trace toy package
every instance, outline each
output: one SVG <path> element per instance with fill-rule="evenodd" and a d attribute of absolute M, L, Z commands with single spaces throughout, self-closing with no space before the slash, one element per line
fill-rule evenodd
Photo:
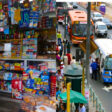
<path fill-rule="evenodd" d="M 4 85 L 5 89 L 5 91 L 12 92 L 12 90 L 11 81 L 5 81 Z"/>
<path fill-rule="evenodd" d="M 37 70 L 36 67 L 30 66 L 29 67 L 26 71 L 27 74 L 29 74 L 29 77 L 26 82 L 26 89 L 25 89 L 27 93 L 29 91 L 41 96 L 42 95 L 49 95 L 50 91 L 50 86 L 49 82 L 50 76 L 49 71 L 48 73 L 47 69 L 42 71 Z"/>
<path fill-rule="evenodd" d="M 11 85 L 11 81 L 1 80 L 0 81 L 0 89 L 4 91 L 6 91 L 11 93 L 12 89 Z"/>
<path fill-rule="evenodd" d="M 31 58 L 35 59 L 37 55 L 37 38 L 29 38 L 31 37 L 27 35 L 27 39 L 24 39 L 23 42 L 23 56 L 21 57 L 26 58 L 30 58 L 33 59 Z"/>
<path fill-rule="evenodd" d="M 22 80 L 27 80 L 29 77 L 29 75 L 24 71 L 23 73 Z"/>
<path fill-rule="evenodd" d="M 4 87 L 4 80 L 0 80 L 0 89 L 2 90 L 6 89 Z"/>
<path fill-rule="evenodd" d="M 13 98 L 18 99 L 22 99 L 22 97 L 23 85 L 22 80 L 16 79 L 14 80 L 12 80 L 12 94 Z"/>
<path fill-rule="evenodd" d="M 35 11 L 30 11 L 30 16 L 29 14 L 30 19 L 29 26 L 31 28 L 37 28 L 38 23 L 39 19 L 38 21 L 39 17 L 39 12 Z"/>
<path fill-rule="evenodd" d="M 13 73 L 7 72 L 4 74 L 4 80 L 12 80 L 12 77 Z"/>
<path fill-rule="evenodd" d="M 29 16 L 30 10 L 27 8 L 28 9 L 24 8 L 22 9 L 21 10 L 21 21 L 19 23 L 20 28 L 29 27 Z"/>

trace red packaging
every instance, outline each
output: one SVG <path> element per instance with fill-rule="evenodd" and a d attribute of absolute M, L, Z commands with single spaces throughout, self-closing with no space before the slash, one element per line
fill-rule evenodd
<path fill-rule="evenodd" d="M 22 91 L 23 89 L 23 87 L 22 80 L 16 79 L 14 80 L 12 80 L 12 89 L 17 89 L 15 90 Z"/>

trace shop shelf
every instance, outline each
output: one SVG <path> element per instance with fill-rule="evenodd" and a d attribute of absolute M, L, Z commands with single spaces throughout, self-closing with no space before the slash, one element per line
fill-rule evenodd
<path fill-rule="evenodd" d="M 11 39 L 7 40 L 9 39 L 5 40 L 1 39 L 3 40 L 0 40 L 1 41 L 21 41 L 23 39 Z"/>
<path fill-rule="evenodd" d="M 2 90 L 0 88 L 0 92 L 11 93 L 10 91 Z"/>
<path fill-rule="evenodd" d="M 9 80 L 1 79 L 0 80 L 5 81 L 11 81 L 13 80 Z"/>
<path fill-rule="evenodd" d="M 13 72 L 23 72 L 25 70 L 9 70 L 5 69 L 6 71 Z"/>

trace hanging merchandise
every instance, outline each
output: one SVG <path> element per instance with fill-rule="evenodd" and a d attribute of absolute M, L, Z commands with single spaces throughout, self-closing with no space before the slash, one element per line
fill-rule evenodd
<path fill-rule="evenodd" d="M 8 0 L 8 12 L 10 18 L 11 16 L 11 10 L 12 4 L 12 0 Z"/>
<path fill-rule="evenodd" d="M 13 41 L 11 44 L 11 48 L 12 52 L 11 53 L 11 57 L 16 58 L 22 57 L 21 56 L 21 41 Z M 16 37 L 13 38 L 17 38 L 18 37 L 16 32 Z M 19 34 L 18 33 L 18 35 L 19 35 Z"/>
<path fill-rule="evenodd" d="M 14 19 L 18 24 L 21 19 L 21 9 L 19 8 L 15 10 L 14 15 Z"/>
<path fill-rule="evenodd" d="M 4 30 L 3 26 L 4 26 L 3 20 L 4 18 L 3 10 L 1 8 L 0 10 L 0 32 L 3 32 Z"/>
<path fill-rule="evenodd" d="M 8 9 L 7 9 L 7 5 L 3 5 L 3 7 L 2 7 L 2 3 L 0 2 L 0 32 L 3 32 L 4 31 L 5 34 L 9 34 L 9 32 L 8 32 L 9 30 L 8 30 L 9 29 L 9 26 L 8 26 L 8 13 L 7 13 L 8 11 L 7 11 Z M 2 9 L 2 8 L 4 8 Z M 4 30 L 5 30 L 5 31 Z"/>
<path fill-rule="evenodd" d="M 0 32 L 3 32 L 4 30 L 4 28 L 0 26 Z"/>
<path fill-rule="evenodd" d="M 27 59 L 31 58 L 35 59 L 37 56 L 37 38 L 32 37 L 36 35 L 33 35 L 36 33 L 33 31 L 26 31 L 25 36 L 25 38 L 23 40 L 23 51 L 22 58 L 29 58 Z"/>
<path fill-rule="evenodd" d="M 30 28 L 37 28 L 39 17 L 39 10 L 38 12 L 36 11 L 30 11 L 30 15 L 29 16 L 30 20 L 29 25 Z"/>
<path fill-rule="evenodd" d="M 8 35 L 9 33 L 9 26 L 5 26 L 7 27 L 4 27 L 4 34 Z"/>
<path fill-rule="evenodd" d="M 11 10 L 11 23 L 12 25 L 17 24 L 17 23 L 14 18 L 16 8 L 12 7 Z"/>
<path fill-rule="evenodd" d="M 56 0 L 50 0 L 50 11 L 55 11 L 56 5 Z"/>
<path fill-rule="evenodd" d="M 4 26 L 7 26 L 9 21 L 8 20 L 9 15 L 8 14 L 8 6 L 6 5 L 3 6 L 3 12 L 4 10 L 3 15 L 4 13 L 4 18 L 3 23 L 4 21 Z"/>
<path fill-rule="evenodd" d="M 0 10 L 2 10 L 2 2 L 0 2 Z"/>
<path fill-rule="evenodd" d="M 29 8 L 30 6 L 29 0 L 24 0 L 23 4 L 24 6 L 24 8 Z"/>
<path fill-rule="evenodd" d="M 27 27 L 29 27 L 29 20 L 30 22 L 29 18 L 30 10 L 28 9 L 21 9 L 21 21 L 19 23 L 20 28 Z"/>
<path fill-rule="evenodd" d="M 51 78 L 51 76 L 55 74 L 56 70 L 54 64 L 53 64 L 48 60 L 55 59 L 55 48 L 56 38 L 55 33 L 56 35 L 55 25 L 56 21 L 55 12 L 53 12 L 54 14 L 52 15 L 53 8 L 54 0 L 32 0 L 34 1 L 26 0 L 2 0 L 2 3 L 0 0 L 0 61 L 0 91 L 8 93 L 12 93 L 12 97 L 18 99 L 24 99 L 23 94 L 31 95 L 35 96 L 38 100 L 44 96 L 49 102 L 49 108 L 45 107 L 48 112 L 52 111 L 52 107 L 53 109 L 55 107 L 53 101 L 55 101 L 50 99 L 47 97 L 54 96 L 55 98 L 55 78 Z M 37 110 L 41 110 L 44 109 L 40 107 L 36 105 L 35 108 Z M 44 59 L 48 61 L 50 62 L 43 62 Z M 31 106 L 34 102 L 31 101 Z M 37 101 L 38 104 L 41 101 Z M 33 110 L 32 107 L 28 107 Z M 46 102 L 45 106 L 48 103 Z M 41 59 L 41 61 L 38 60 Z M 38 98 L 36 97 L 39 96 Z"/>

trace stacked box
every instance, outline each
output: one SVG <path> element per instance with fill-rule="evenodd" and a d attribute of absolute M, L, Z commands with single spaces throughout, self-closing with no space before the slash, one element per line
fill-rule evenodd
<path fill-rule="evenodd" d="M 24 39 L 23 42 L 23 53 L 22 57 L 25 58 L 31 58 L 35 59 L 37 55 L 37 38 L 31 38 L 27 39 Z"/>

